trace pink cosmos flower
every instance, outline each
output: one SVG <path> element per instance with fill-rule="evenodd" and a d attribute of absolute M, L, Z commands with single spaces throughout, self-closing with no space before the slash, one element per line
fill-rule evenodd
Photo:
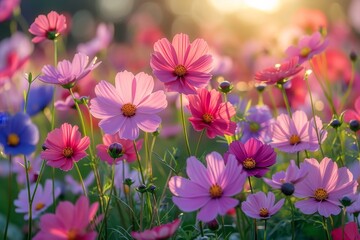
<path fill-rule="evenodd" d="M 192 95 L 188 95 L 189 104 L 187 106 L 192 115 L 189 120 L 196 131 L 201 131 L 205 128 L 206 133 L 209 138 L 214 138 L 217 136 L 229 135 L 233 135 L 236 129 L 236 123 L 230 120 L 236 114 L 235 110 L 231 103 L 227 102 L 226 103 L 222 102 L 222 98 L 220 93 L 214 89 L 210 91 L 203 89 L 198 89 L 196 94 Z"/>
<path fill-rule="evenodd" d="M 286 50 L 286 54 L 287 54 L 289 58 L 298 57 L 299 59 L 299 64 L 301 64 L 306 61 L 311 59 L 313 56 L 318 54 L 324 51 L 328 44 L 329 43 L 327 39 L 322 40 L 324 39 L 323 38 L 320 32 L 316 32 L 309 36 L 305 36 L 299 41 L 298 46 L 291 46 Z"/>
<path fill-rule="evenodd" d="M 40 154 L 41 158 L 47 161 L 47 165 L 66 171 L 73 169 L 74 162 L 77 162 L 87 156 L 86 150 L 89 146 L 90 142 L 89 137 L 85 136 L 84 138 L 81 138 L 81 134 L 78 130 L 78 126 L 72 126 L 67 123 L 61 124 L 61 128 L 57 128 L 52 131 L 48 134 L 44 144 L 45 150 Z"/>
<path fill-rule="evenodd" d="M 40 76 L 38 79 L 46 83 L 60 85 L 67 89 L 73 88 L 77 81 L 82 79 L 100 64 L 101 62 L 96 63 L 96 57 L 88 65 L 89 57 L 82 53 L 77 53 L 74 57 L 72 62 L 65 60 L 59 62 L 57 68 L 50 65 L 45 65 L 42 69 L 42 73 L 45 75 Z"/>
<path fill-rule="evenodd" d="M 323 128 L 322 122 L 320 118 L 316 116 L 315 119 L 317 120 L 311 119 L 309 122 L 305 112 L 299 110 L 292 114 L 292 118 L 285 114 L 280 114 L 273 125 L 273 132 L 272 141 L 270 144 L 272 147 L 277 148 L 281 151 L 291 153 L 293 153 L 305 150 L 311 151 L 315 151 L 319 149 L 319 145 L 316 131 L 316 127 L 319 134 L 321 144 L 326 139 L 327 133 Z"/>
<path fill-rule="evenodd" d="M 11 17 L 12 14 L 15 8 L 17 8 L 20 3 L 20 0 L 4 0 L 0 1 L 0 22 L 2 22 Z"/>
<path fill-rule="evenodd" d="M 294 57 L 289 60 L 284 62 L 280 64 L 276 64 L 274 67 L 270 67 L 260 71 L 255 74 L 255 80 L 265 83 L 269 85 L 274 84 L 283 84 L 298 73 L 303 69 L 303 67 L 299 65 L 299 59 L 298 57 Z"/>
<path fill-rule="evenodd" d="M 205 168 L 203 164 L 193 156 L 187 159 L 187 174 L 190 179 L 186 179 L 179 176 L 175 176 L 170 179 L 169 184 L 170 191 L 174 194 L 172 200 L 182 211 L 189 212 L 200 209 L 197 215 L 197 219 L 206 222 L 208 222 L 216 218 L 217 214 L 224 215 L 228 212 L 227 211 L 234 207 L 238 204 L 238 200 L 231 198 L 241 191 L 245 182 L 246 174 L 242 172 L 242 165 L 238 165 L 234 156 L 230 154 L 226 165 L 221 155 L 215 151 L 206 156 L 207 168 Z"/>
<path fill-rule="evenodd" d="M 259 140 L 254 138 L 251 138 L 243 144 L 240 140 L 233 141 L 229 146 L 229 149 L 225 156 L 226 163 L 230 157 L 230 156 L 234 155 L 238 163 L 247 174 L 249 176 L 261 177 L 265 175 L 265 173 L 269 171 L 269 167 L 276 163 L 276 154 L 272 147 L 268 145 L 263 143 Z"/>
<path fill-rule="evenodd" d="M 275 205 L 275 195 L 271 192 L 270 191 L 267 195 L 263 192 L 258 192 L 254 194 L 250 194 L 247 198 L 246 201 L 242 203 L 241 208 L 244 213 L 248 216 L 255 219 L 268 219 L 279 211 L 283 205 L 285 200 L 283 199 L 279 200 Z"/>
<path fill-rule="evenodd" d="M 55 11 L 51 11 L 51 12 L 47 14 L 47 16 L 43 15 L 39 15 L 31 25 L 29 29 L 29 32 L 35 36 L 32 40 L 32 42 L 37 43 L 44 41 L 45 39 L 54 40 L 61 34 L 65 31 L 67 26 L 66 23 L 66 19 L 64 15 L 60 15 L 56 12 Z"/>
<path fill-rule="evenodd" d="M 153 78 L 142 72 L 134 76 L 131 72 L 124 71 L 117 74 L 115 78 L 115 87 L 106 81 L 102 81 L 96 86 L 95 91 L 97 97 L 91 100 L 90 110 L 92 115 L 97 118 L 102 119 L 99 123 L 100 128 L 107 134 L 114 134 L 118 132 L 120 138 L 124 139 L 135 140 L 139 135 L 139 128 L 146 132 L 154 132 L 159 126 L 161 122 L 161 118 L 155 114 L 165 109 L 167 105 L 166 96 L 163 91 L 159 91 L 152 93 L 154 86 Z"/>
<path fill-rule="evenodd" d="M 301 210 L 304 214 L 311 214 L 318 212 L 321 216 L 328 217 L 332 214 L 336 215 L 341 212 L 340 201 L 344 196 L 352 197 L 356 192 L 358 183 L 353 179 L 353 175 L 346 167 L 338 168 L 337 164 L 330 159 L 325 157 L 320 163 L 314 158 L 307 159 L 301 164 L 300 169 L 306 167 L 308 171 L 307 177 L 302 181 L 298 183 L 293 196 L 306 199 L 295 202 L 295 206 Z"/>
<path fill-rule="evenodd" d="M 356 120 L 360 121 L 360 97 L 357 97 L 356 101 L 355 99 L 354 108 L 356 110 L 349 109 L 345 111 L 344 116 L 344 121 L 346 122 L 350 122 L 352 120 Z"/>
<path fill-rule="evenodd" d="M 70 94 L 69 96 L 67 96 L 65 100 L 59 100 L 54 103 L 55 108 L 59 111 L 67 111 L 71 109 L 76 109 L 75 103 L 73 98 Z M 74 94 L 75 99 L 79 99 L 80 97 L 80 96 L 76 91 Z"/>
<path fill-rule="evenodd" d="M 162 82 L 163 82 L 167 91 L 172 92 L 177 92 L 185 94 L 196 94 L 196 88 L 203 88 L 207 86 L 211 78 L 212 62 L 212 58 L 209 52 L 207 43 L 202 39 L 197 39 L 192 43 L 190 45 L 189 36 L 181 33 L 174 36 L 172 43 L 164 38 L 158 41 L 154 45 L 154 52 L 151 57 L 150 64 L 153 70 L 154 75 Z"/>
<path fill-rule="evenodd" d="M 72 175 L 66 175 L 64 179 L 66 184 L 66 189 L 72 193 L 75 194 L 83 194 L 83 190 L 81 182 L 78 181 L 74 179 Z M 88 176 L 83 179 L 85 189 L 89 189 L 95 178 L 93 172 L 90 172 Z"/>
<path fill-rule="evenodd" d="M 102 139 L 103 139 L 103 144 L 100 144 L 96 146 L 97 152 L 100 159 L 101 160 L 106 162 L 111 165 L 114 163 L 117 164 L 122 160 L 126 160 L 127 162 L 131 162 L 136 161 L 137 158 L 135 149 L 134 148 L 133 141 L 124 139 L 121 139 L 118 134 L 111 135 L 109 134 L 105 134 Z M 122 145 L 122 156 L 114 160 L 109 154 L 109 146 L 114 143 L 118 143 Z M 143 140 L 139 140 L 136 144 L 136 147 L 138 151 L 141 149 Z"/>
<path fill-rule="evenodd" d="M 349 222 L 345 225 L 344 229 L 341 227 L 335 229 L 331 231 L 331 235 L 333 240 L 359 240 L 360 238 L 360 234 L 358 230 L 357 224 L 354 222 Z M 344 231 L 344 236 L 343 233 L 343 229 Z"/>
<path fill-rule="evenodd" d="M 139 240 L 158 240 L 167 239 L 171 237 L 175 232 L 178 228 L 181 222 L 179 218 L 173 221 L 173 222 L 154 227 L 154 228 L 140 232 L 132 232 L 131 234 L 134 239 Z"/>
<path fill-rule="evenodd" d="M 74 205 L 70 202 L 67 201 L 61 202 L 57 206 L 55 214 L 50 213 L 42 216 L 39 224 L 40 230 L 34 238 L 34 240 L 46 240 L 51 239 L 56 240 L 71 239 L 92 240 L 96 240 L 97 234 L 93 227 L 92 221 L 94 220 L 99 204 L 94 202 L 90 207 L 89 200 L 85 196 L 81 196 Z"/>

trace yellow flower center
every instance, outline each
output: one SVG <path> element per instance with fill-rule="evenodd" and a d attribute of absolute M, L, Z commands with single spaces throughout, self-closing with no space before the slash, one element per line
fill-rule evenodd
<path fill-rule="evenodd" d="M 126 103 L 128 104 L 124 104 L 121 108 L 121 112 L 122 111 L 124 116 L 129 117 L 131 117 L 135 115 L 136 111 L 136 106 L 130 103 Z"/>
<path fill-rule="evenodd" d="M 37 203 L 35 207 L 36 208 L 34 209 L 38 211 L 44 208 L 45 206 L 45 204 L 40 202 L 41 203 Z"/>
<path fill-rule="evenodd" d="M 187 70 L 186 70 L 185 66 L 181 65 L 177 65 L 174 70 L 175 75 L 179 76 L 177 77 L 182 77 L 186 74 Z"/>
<path fill-rule="evenodd" d="M 295 134 L 293 136 L 292 134 L 289 140 L 289 141 L 291 145 L 295 145 L 301 142 L 301 140 L 299 136 Z"/>
<path fill-rule="evenodd" d="M 66 147 L 63 151 L 63 156 L 67 157 L 65 158 L 70 158 L 73 154 L 73 149 L 70 147 Z"/>
<path fill-rule="evenodd" d="M 255 168 L 256 164 L 256 161 L 252 158 L 246 158 L 243 162 L 243 167 L 247 169 L 251 169 Z"/>
<path fill-rule="evenodd" d="M 307 47 L 303 47 L 300 51 L 300 55 L 303 57 L 307 57 L 311 51 L 311 48 Z"/>
<path fill-rule="evenodd" d="M 213 116 L 211 114 L 207 113 L 205 113 L 202 117 L 204 122 L 207 123 L 211 123 L 213 120 Z"/>
<path fill-rule="evenodd" d="M 73 229 L 72 229 L 68 231 L 67 236 L 67 240 L 76 240 L 77 238 L 77 231 Z"/>
<path fill-rule="evenodd" d="M 250 131 L 253 132 L 258 132 L 259 128 L 260 130 L 260 125 L 259 124 L 255 122 L 251 122 L 249 125 Z"/>
<path fill-rule="evenodd" d="M 261 208 L 259 214 L 260 216 L 265 218 L 269 216 L 269 212 L 267 208 Z"/>
<path fill-rule="evenodd" d="M 322 201 L 328 198 L 328 194 L 326 190 L 322 188 L 318 188 L 318 190 L 317 188 L 314 194 L 315 199 L 318 201 Z"/>
<path fill-rule="evenodd" d="M 211 186 L 209 191 L 211 198 L 220 198 L 222 195 L 223 191 L 221 187 L 217 184 Z"/>
<path fill-rule="evenodd" d="M 19 144 L 20 140 L 18 135 L 14 133 L 12 133 L 8 135 L 7 144 L 10 146 L 17 146 Z"/>

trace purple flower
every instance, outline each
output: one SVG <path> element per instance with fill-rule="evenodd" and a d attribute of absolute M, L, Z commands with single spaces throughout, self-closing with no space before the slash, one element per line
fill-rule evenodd
<path fill-rule="evenodd" d="M 28 171 L 29 179 L 31 183 L 36 182 L 39 173 L 41 168 L 42 160 L 39 156 L 35 157 L 29 156 L 28 158 L 27 156 L 28 166 Z M 14 171 L 17 175 L 17 182 L 20 184 L 25 184 L 27 180 L 26 179 L 26 173 L 24 163 L 24 158 L 19 156 L 14 157 L 14 158 L 12 162 L 14 170 Z"/>
<path fill-rule="evenodd" d="M 57 110 L 60 111 L 67 111 L 71 109 L 75 109 L 75 103 L 73 98 L 70 94 L 69 96 L 67 96 L 65 100 L 60 100 L 56 101 L 54 105 Z M 76 91 L 74 94 L 75 99 L 79 99 L 80 97 L 80 96 Z"/>
<path fill-rule="evenodd" d="M 358 192 L 356 196 L 354 196 L 354 200 L 351 205 L 346 208 L 346 212 L 352 214 L 356 213 L 360 213 L 360 195 Z"/>
<path fill-rule="evenodd" d="M 54 90 L 53 86 L 49 86 L 41 85 L 42 86 L 31 87 L 29 92 L 27 104 L 26 113 L 30 115 L 31 116 L 33 116 L 44 110 L 51 101 L 53 96 Z M 25 104 L 23 101 L 23 105 Z"/>
<path fill-rule="evenodd" d="M 83 194 L 83 190 L 81 182 L 75 180 L 72 176 L 73 175 L 66 175 L 65 178 L 66 187 L 71 193 L 76 194 Z M 93 182 L 95 178 L 93 172 L 90 172 L 88 176 L 84 178 L 84 185 L 86 189 L 89 189 L 90 186 Z"/>

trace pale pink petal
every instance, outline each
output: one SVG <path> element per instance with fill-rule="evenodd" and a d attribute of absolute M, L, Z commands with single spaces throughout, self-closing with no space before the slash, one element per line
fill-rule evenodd
<path fill-rule="evenodd" d="M 169 183 L 169 188 L 172 193 L 176 196 L 188 198 L 203 197 L 210 197 L 209 190 L 209 189 L 203 187 L 187 179 L 177 176 L 175 176 L 170 179 Z"/>
<path fill-rule="evenodd" d="M 211 198 L 207 197 L 186 198 L 182 198 L 174 196 L 172 198 L 173 201 L 182 211 L 189 212 L 197 210 L 201 208 L 210 201 Z"/>
<path fill-rule="evenodd" d="M 207 166 L 210 178 L 210 181 L 214 184 L 218 183 L 218 181 L 223 172 L 224 172 L 225 168 L 224 160 L 220 154 L 216 152 L 209 153 L 206 157 Z"/>
<path fill-rule="evenodd" d="M 142 72 L 139 72 L 135 77 L 136 89 L 136 93 L 133 99 L 133 101 L 132 103 L 137 106 L 141 103 L 142 103 L 144 98 L 148 97 L 152 92 L 154 87 L 154 83 L 153 78 L 149 75 Z"/>
<path fill-rule="evenodd" d="M 177 63 L 177 64 L 181 64 L 186 66 L 185 63 L 185 59 L 184 59 L 186 52 L 187 51 L 190 44 L 189 38 L 188 35 L 181 33 L 175 35 L 172 42 L 172 45 L 176 53 L 178 62 Z"/>
<path fill-rule="evenodd" d="M 192 156 L 187 159 L 187 166 L 186 171 L 189 178 L 194 182 L 200 185 L 205 188 L 210 189 L 210 187 L 212 184 L 209 179 L 210 177 L 207 170 L 201 162 L 194 157 Z"/>
<path fill-rule="evenodd" d="M 136 82 L 132 73 L 127 71 L 117 73 L 115 79 L 115 86 L 117 93 L 117 94 L 121 99 L 121 103 L 124 104 L 129 103 L 133 103 L 134 97 L 137 89 L 135 84 L 135 87 L 133 83 L 134 82 Z"/>
<path fill-rule="evenodd" d="M 121 115 L 117 115 L 119 116 L 115 116 L 108 118 L 104 119 L 99 122 L 99 126 L 105 133 L 110 134 L 115 134 L 116 132 L 120 132 L 118 131 L 123 128 L 123 126 L 125 123 L 125 117 Z"/>

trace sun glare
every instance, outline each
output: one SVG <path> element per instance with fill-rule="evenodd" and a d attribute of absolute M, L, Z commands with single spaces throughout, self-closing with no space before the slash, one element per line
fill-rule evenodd
<path fill-rule="evenodd" d="M 251 9 L 267 12 L 271 12 L 276 11 L 280 4 L 280 0 L 209 0 L 210 2 L 218 11 L 226 13 L 237 12 L 235 11 Z"/>

